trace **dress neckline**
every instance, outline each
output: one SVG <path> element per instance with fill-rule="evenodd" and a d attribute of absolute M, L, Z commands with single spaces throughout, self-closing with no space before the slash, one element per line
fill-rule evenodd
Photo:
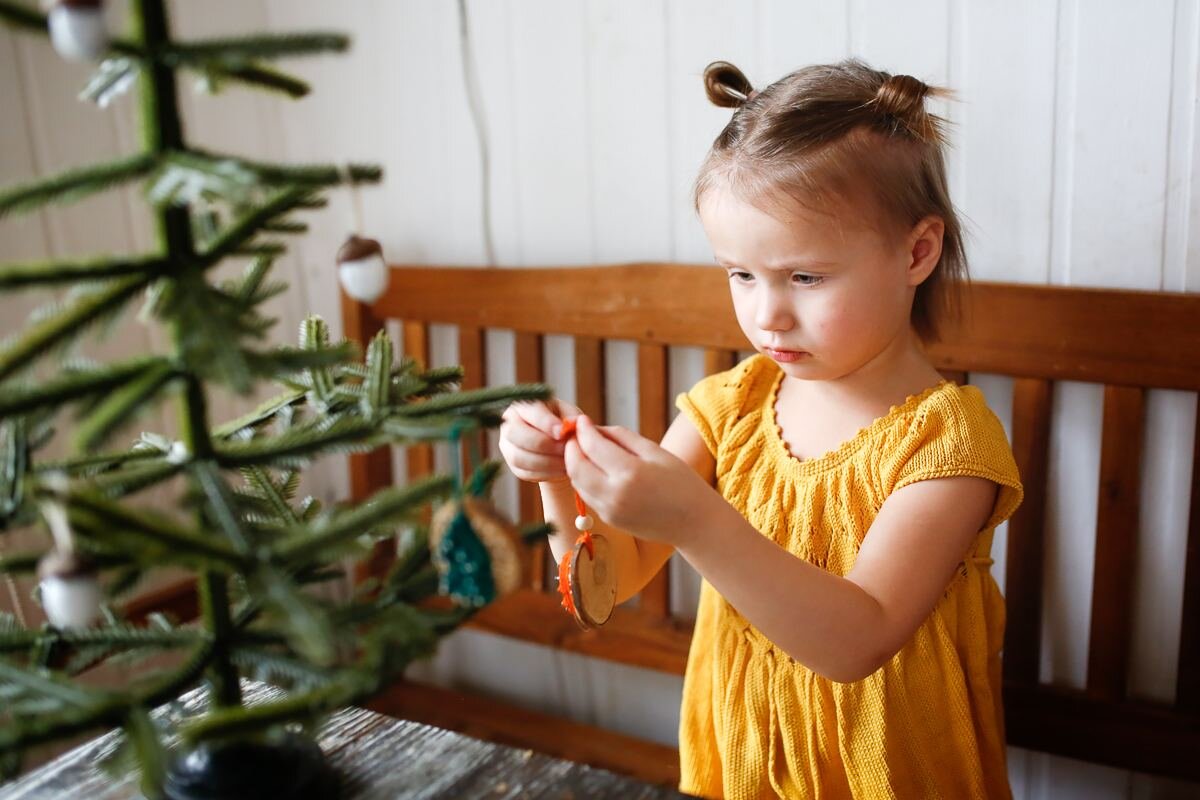
<path fill-rule="evenodd" d="M 788 470 L 799 476 L 811 476 L 838 465 L 864 445 L 874 434 L 890 425 L 898 414 L 904 413 L 918 406 L 932 395 L 946 387 L 957 385 L 945 378 L 915 394 L 908 395 L 902 403 L 890 406 L 888 412 L 872 421 L 836 447 L 815 458 L 801 459 L 792 453 L 778 421 L 776 407 L 778 396 L 785 374 L 782 369 L 777 369 L 768 393 L 764 412 L 768 437 L 777 460 L 785 465 Z"/>

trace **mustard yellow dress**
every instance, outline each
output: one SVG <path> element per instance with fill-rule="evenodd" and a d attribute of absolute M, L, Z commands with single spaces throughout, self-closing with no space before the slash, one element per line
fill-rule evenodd
<path fill-rule="evenodd" d="M 678 407 L 693 422 L 715 458 L 717 490 L 761 532 L 797 556 L 837 575 L 847 574 L 880 507 L 891 492 L 916 481 L 951 476 L 981 476 L 1000 485 L 993 513 L 935 608 L 900 652 L 871 676 L 853 683 L 837 683 L 814 673 L 777 648 L 704 581 L 684 682 L 680 727 L 681 791 L 705 797 L 741 800 L 764 798 L 1009 798 L 1001 694 L 1000 652 L 1005 621 L 1004 600 L 989 570 L 993 532 L 1019 505 L 1023 493 L 1006 433 L 977 388 L 945 381 L 903 401 L 827 455 L 803 461 L 791 455 L 775 421 L 775 401 L 784 373 L 768 358 L 756 354 L 729 371 L 707 377 L 675 400 Z"/>

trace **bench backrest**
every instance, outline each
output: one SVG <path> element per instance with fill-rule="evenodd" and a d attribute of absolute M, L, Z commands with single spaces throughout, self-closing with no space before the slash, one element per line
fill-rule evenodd
<path fill-rule="evenodd" d="M 1008 622 L 1003 659 L 1008 740 L 1010 744 L 1136 770 L 1200 780 L 1200 584 L 1200 436 L 1195 444 L 1176 697 L 1171 705 L 1136 700 L 1127 694 L 1131 657 L 1133 558 L 1137 546 L 1146 389 L 1159 388 L 1200 391 L 1200 295 L 978 283 L 969 288 L 962 322 L 929 351 L 940 371 L 962 383 L 973 372 L 1014 377 L 1012 443 L 1026 492 L 1025 501 L 1009 524 L 1005 582 Z M 486 329 L 514 330 L 517 382 L 534 382 L 543 378 L 542 336 L 559 333 L 574 337 L 577 402 L 597 419 L 605 418 L 604 340 L 637 341 L 639 429 L 643 435 L 658 440 L 669 422 L 667 347 L 672 345 L 704 347 L 707 372 L 726 370 L 748 346 L 734 319 L 723 270 L 678 264 L 632 264 L 619 266 L 521 269 L 393 267 L 387 293 L 370 308 L 342 296 L 345 335 L 364 343 L 390 319 L 402 321 L 405 353 L 427 364 L 429 323 L 457 324 L 465 389 L 483 385 Z M 1086 688 L 1078 691 L 1039 681 L 1046 497 L 1052 401 L 1056 381 L 1094 382 L 1105 387 Z M 683 673 L 691 623 L 671 615 L 668 569 L 647 586 L 636 608 L 621 608 L 601 631 L 581 632 L 558 606 L 544 545 L 530 551 L 534 577 L 529 588 L 489 607 L 475 623 L 501 634 L 639 666 Z M 359 499 L 392 482 L 390 453 L 383 450 L 351 457 L 351 490 Z M 523 521 L 541 520 L 537 487 L 521 484 L 520 510 Z M 433 468 L 428 446 L 408 450 L 409 479 Z M 361 575 L 380 573 L 393 555 L 383 546 L 359 568 Z"/>

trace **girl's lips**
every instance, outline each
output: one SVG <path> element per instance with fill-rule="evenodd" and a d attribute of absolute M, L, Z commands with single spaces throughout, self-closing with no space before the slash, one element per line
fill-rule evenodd
<path fill-rule="evenodd" d="M 766 353 L 772 358 L 777 361 L 790 362 L 796 361 L 808 355 L 806 351 L 784 350 L 776 350 L 765 346 Z"/>

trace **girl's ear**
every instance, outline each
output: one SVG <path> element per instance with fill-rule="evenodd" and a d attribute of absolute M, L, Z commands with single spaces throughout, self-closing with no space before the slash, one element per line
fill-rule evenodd
<path fill-rule="evenodd" d="M 924 218 L 915 225 L 909 236 L 910 247 L 909 248 L 910 262 L 906 271 L 909 285 L 916 286 L 923 282 L 933 271 L 940 259 L 945 225 L 940 216 L 932 215 Z"/>

